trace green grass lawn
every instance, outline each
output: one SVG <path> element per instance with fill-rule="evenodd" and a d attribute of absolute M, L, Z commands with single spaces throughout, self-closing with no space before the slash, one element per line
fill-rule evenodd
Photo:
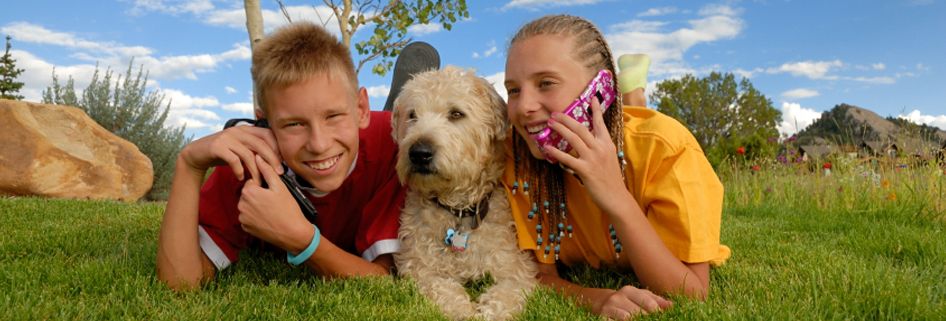
<path fill-rule="evenodd" d="M 707 302 L 690 302 L 677 298 L 674 309 L 641 319 L 662 320 L 942 320 L 946 314 L 946 242 L 943 193 L 946 179 L 933 168 L 865 175 L 855 168 L 836 166 L 834 175 L 810 174 L 795 168 L 765 168 L 761 172 L 721 170 L 727 190 L 721 241 L 733 248 L 733 256 L 726 265 L 712 271 L 713 290 Z M 254 250 L 199 292 L 173 293 L 156 280 L 154 268 L 157 234 L 164 203 L 131 204 L 103 201 L 80 201 L 0 197 L 0 319 L 148 319 L 193 320 L 218 319 L 423 320 L 444 318 L 407 281 L 378 278 L 326 282 L 299 268 L 289 268 L 282 256 Z M 596 318 L 566 299 L 542 290 L 531 296 L 521 320 L 571 320 Z M 614 272 L 577 269 L 568 273 L 581 283 L 615 287 L 632 279 Z"/>

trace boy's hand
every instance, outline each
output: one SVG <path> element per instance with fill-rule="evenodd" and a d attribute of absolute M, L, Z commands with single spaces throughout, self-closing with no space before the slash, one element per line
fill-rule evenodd
<path fill-rule="evenodd" d="M 239 180 L 245 180 L 247 171 L 253 179 L 259 180 L 259 173 L 254 156 L 259 155 L 269 164 L 280 165 L 281 161 L 278 152 L 278 147 L 275 137 L 270 129 L 247 126 L 235 126 L 197 140 L 187 145 L 181 153 L 181 157 L 189 168 L 202 173 L 210 167 L 225 164 L 229 165 Z M 276 171 L 282 173 L 282 166 L 276 166 Z"/>
<path fill-rule="evenodd" d="M 302 214 L 301 210 L 273 168 L 257 154 L 254 163 L 260 171 L 262 179 L 252 178 L 244 185 L 238 205 L 239 215 L 238 219 L 245 231 L 258 238 L 286 250 L 297 252 L 307 246 L 313 236 L 314 230 Z M 260 186 L 263 181 L 268 185 L 268 189 Z"/>

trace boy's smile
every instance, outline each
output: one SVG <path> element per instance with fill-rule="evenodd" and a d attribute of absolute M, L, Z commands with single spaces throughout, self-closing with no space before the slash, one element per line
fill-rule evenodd
<path fill-rule="evenodd" d="M 364 89 L 355 92 L 351 87 L 347 77 L 339 73 L 331 72 L 326 74 L 320 74 L 307 80 L 282 88 L 272 88 L 267 94 L 268 117 L 278 144 L 280 155 L 293 172 L 305 179 L 318 191 L 328 193 L 341 186 L 353 166 L 359 149 L 359 130 L 367 127 L 370 119 L 366 93 Z"/>

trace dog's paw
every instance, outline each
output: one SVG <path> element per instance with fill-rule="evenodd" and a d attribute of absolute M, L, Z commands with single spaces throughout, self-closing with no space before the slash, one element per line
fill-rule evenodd
<path fill-rule="evenodd" d="M 477 306 L 474 316 L 477 320 L 489 320 L 493 321 L 508 320 L 512 319 L 515 314 L 519 312 L 519 310 L 501 303 L 497 304 L 497 301 L 493 301 L 486 304 L 481 303 Z"/>
<path fill-rule="evenodd" d="M 467 300 L 456 300 L 456 301 L 444 304 L 444 302 L 440 302 L 440 307 L 443 312 L 449 319 L 454 320 L 467 320 L 474 317 L 476 315 L 476 311 L 473 303 Z"/>

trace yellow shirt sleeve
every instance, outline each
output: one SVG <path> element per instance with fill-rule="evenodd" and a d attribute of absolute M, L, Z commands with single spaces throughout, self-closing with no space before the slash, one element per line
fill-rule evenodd
<path fill-rule="evenodd" d="M 625 106 L 625 154 L 628 161 L 626 176 L 634 196 L 638 201 L 652 226 L 673 255 L 685 262 L 709 262 L 714 265 L 721 265 L 731 256 L 731 250 L 719 242 L 723 195 L 723 187 L 693 135 L 676 120 L 650 109 Z"/>

